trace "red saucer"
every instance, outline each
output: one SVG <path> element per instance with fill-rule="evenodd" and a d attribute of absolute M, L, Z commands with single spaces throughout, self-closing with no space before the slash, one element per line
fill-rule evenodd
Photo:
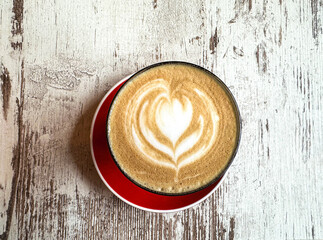
<path fill-rule="evenodd" d="M 129 76 L 115 85 L 104 97 L 100 103 L 96 111 L 92 122 L 91 133 L 91 151 L 94 164 L 102 180 L 109 189 L 118 197 L 125 202 L 140 209 L 155 212 L 172 212 L 186 209 L 202 201 L 214 192 L 226 175 L 226 174 L 219 180 L 211 185 L 197 192 L 181 196 L 168 196 L 156 194 L 143 189 L 133 183 L 119 170 L 112 157 L 108 147 L 106 135 L 106 120 L 109 108 L 115 95 L 119 89 L 129 78 Z"/>

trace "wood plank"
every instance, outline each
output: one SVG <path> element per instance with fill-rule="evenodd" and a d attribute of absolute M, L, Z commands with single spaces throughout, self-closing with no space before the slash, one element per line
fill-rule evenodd
<path fill-rule="evenodd" d="M 1 107 L 0 122 L 0 197 L 1 201 L 0 210 L 0 239 L 7 239 L 12 225 L 14 224 L 13 217 L 15 205 L 17 187 L 19 175 L 19 168 L 21 160 L 21 151 L 19 143 L 23 132 L 22 113 L 23 115 L 24 64 L 22 54 L 22 41 L 23 1 L 3 2 L 0 6 L 0 80 L 1 95 L 0 102 Z"/>
<path fill-rule="evenodd" d="M 220 1 L 134 1 L 130 2 L 108 1 L 32 1 L 14 0 L 0 5 L 1 94 L 0 139 L 1 152 L 0 187 L 0 239 L 67 239 L 297 239 L 323 239 L 322 204 L 323 194 L 322 159 L 323 113 L 322 108 L 323 82 L 322 1 L 266 1 L 238 0 L 234 2 Z M 117 199 L 102 183 L 92 163 L 89 146 L 90 123 L 97 105 L 105 93 L 121 78 L 147 65 L 164 60 L 183 60 L 201 65 L 214 72 L 228 85 L 237 99 L 241 111 L 243 132 L 240 149 L 227 177 L 215 194 L 197 206 L 181 212 L 168 214 L 151 213 L 136 209 Z"/>

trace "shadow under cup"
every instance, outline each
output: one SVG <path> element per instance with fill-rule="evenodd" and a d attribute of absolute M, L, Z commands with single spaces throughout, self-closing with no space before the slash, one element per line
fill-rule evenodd
<path fill-rule="evenodd" d="M 190 194 L 200 192 L 198 191 L 206 190 L 216 185 L 222 178 L 232 163 L 235 156 L 238 150 L 241 134 L 241 119 L 239 109 L 236 101 L 228 87 L 215 75 L 211 72 L 197 65 L 190 63 L 178 61 L 170 61 L 166 62 L 163 62 L 151 65 L 142 69 L 134 74 L 125 81 L 121 85 L 116 91 L 110 104 L 106 118 L 106 138 L 108 147 L 112 158 L 116 165 L 125 177 L 129 180 L 134 184 L 144 190 L 156 194 L 166 196 L 182 196 Z M 233 107 L 236 120 L 236 128 L 237 126 L 236 135 L 236 139 L 234 147 L 231 156 L 229 160 L 221 172 L 213 179 L 206 184 L 196 189 L 189 191 L 177 193 L 173 193 L 158 191 L 149 188 L 137 182 L 122 169 L 118 161 L 113 152 L 109 139 L 109 133 L 108 129 L 109 125 L 109 118 L 111 111 L 111 107 L 116 99 L 121 90 L 127 86 L 127 83 L 131 82 L 134 78 L 148 70 L 157 67 L 164 65 L 168 65 L 170 64 L 179 64 L 184 65 L 202 70 L 206 73 L 212 76 L 212 77 L 217 83 L 223 89 L 230 100 L 232 107 Z"/>

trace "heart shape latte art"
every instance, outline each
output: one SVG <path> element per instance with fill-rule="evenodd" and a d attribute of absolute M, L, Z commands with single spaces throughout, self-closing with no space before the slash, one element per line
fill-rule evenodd
<path fill-rule="evenodd" d="M 163 79 L 156 79 L 147 83 L 137 90 L 130 100 L 126 110 L 126 124 L 125 124 L 127 135 L 132 138 L 131 144 L 134 149 L 148 160 L 161 167 L 171 168 L 176 170 L 176 177 L 182 167 L 191 164 L 200 159 L 210 150 L 216 140 L 219 118 L 217 111 L 211 98 L 196 85 L 193 89 L 188 89 L 180 84 L 174 86 Z"/>

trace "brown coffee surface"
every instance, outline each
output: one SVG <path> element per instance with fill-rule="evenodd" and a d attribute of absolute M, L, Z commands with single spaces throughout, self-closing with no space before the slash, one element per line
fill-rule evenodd
<path fill-rule="evenodd" d="M 191 65 L 179 63 L 173 63 L 156 66 L 136 75 L 121 88 L 113 102 L 108 117 L 108 139 L 111 151 L 118 165 L 127 176 L 136 183 L 151 190 L 163 193 L 178 194 L 196 190 L 208 184 L 218 177 L 227 166 L 237 145 L 239 126 L 237 113 L 234 103 L 227 92 L 218 81 L 216 77 L 209 73 Z"/>

